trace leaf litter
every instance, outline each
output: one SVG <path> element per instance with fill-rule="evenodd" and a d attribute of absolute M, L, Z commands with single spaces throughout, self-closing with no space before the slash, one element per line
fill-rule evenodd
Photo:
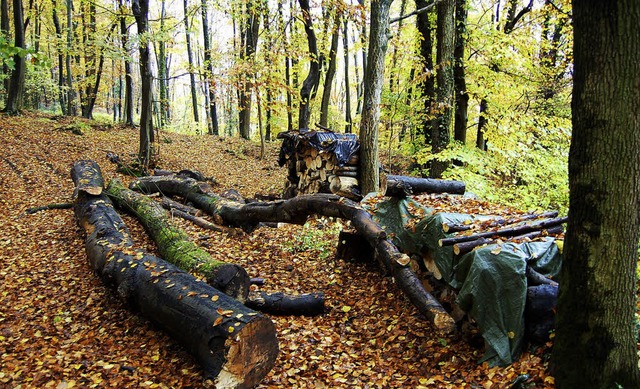
<path fill-rule="evenodd" d="M 68 173 L 74 161 L 91 158 L 100 164 L 105 180 L 117 177 L 126 182 L 130 179 L 117 173 L 106 157 L 108 150 L 125 157 L 136 152 L 138 134 L 136 128 L 90 124 L 83 137 L 61 130 L 77 119 L 27 113 L 17 117 L 0 117 L 0 241 L 0 388 L 67 388 L 80 387 L 155 388 L 202 387 L 205 383 L 193 358 L 166 334 L 124 305 L 89 268 L 80 229 L 75 225 L 72 210 L 52 210 L 25 216 L 26 208 L 72 201 L 73 184 Z M 339 260 L 325 250 L 337 244 L 337 229 L 326 228 L 327 221 L 311 220 L 308 228 L 288 225 L 278 228 L 261 228 L 250 235 L 235 236 L 203 230 L 183 220 L 174 219 L 216 259 L 242 264 L 251 276 L 265 278 L 265 285 L 252 289 L 295 294 L 324 291 L 329 312 L 317 317 L 274 316 L 281 351 L 276 365 L 258 388 L 503 388 L 523 374 L 529 374 L 529 387 L 552 388 L 554 379 L 547 374 L 549 344 L 524 353 L 518 362 L 504 368 L 477 363 L 484 350 L 460 335 L 441 337 L 417 312 L 388 277 L 382 277 L 375 264 Z M 160 131 L 160 167 L 170 170 L 193 169 L 215 178 L 220 184 L 214 190 L 237 189 L 244 197 L 281 192 L 287 172 L 276 164 L 279 143 L 268 144 L 266 158 L 259 161 L 259 145 L 235 138 L 193 137 Z M 154 245 L 134 218 L 122 215 L 139 247 L 156 253 Z M 322 228 L 316 237 L 334 245 L 310 245 L 303 250 L 288 250 L 297 239 L 315 228 Z"/>

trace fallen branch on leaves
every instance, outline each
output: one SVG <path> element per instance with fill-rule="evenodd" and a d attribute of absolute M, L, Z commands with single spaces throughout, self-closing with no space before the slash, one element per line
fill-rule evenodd
<path fill-rule="evenodd" d="M 115 179 L 110 181 L 106 189 L 107 194 L 115 201 L 118 206 L 134 214 L 140 221 L 156 244 L 162 257 L 185 271 L 204 277 L 207 283 L 226 294 L 242 302 L 246 301 L 249 291 L 250 279 L 246 271 L 241 266 L 215 260 L 207 252 L 191 241 L 186 233 L 172 223 L 166 212 L 159 203 L 148 197 L 125 188 L 119 180 Z"/>
<path fill-rule="evenodd" d="M 217 388 L 249 388 L 257 385 L 272 368 L 278 354 L 278 347 L 274 324 L 268 319 L 214 288 L 196 279 L 173 265 L 142 250 L 134 248 L 128 229 L 103 191 L 103 180 L 98 165 L 92 161 L 79 161 L 74 164 L 71 175 L 76 187 L 77 198 L 74 207 L 77 223 L 86 233 L 85 246 L 90 265 L 106 284 L 113 286 L 121 298 L 131 307 L 168 332 L 194 356 L 203 368 L 206 377 L 213 378 Z"/>
<path fill-rule="evenodd" d="M 70 209 L 73 207 L 73 203 L 52 203 L 54 204 L 49 204 L 47 205 L 29 208 L 25 211 L 25 214 L 34 214 L 41 211 L 57 209 Z"/>
<path fill-rule="evenodd" d="M 250 295 L 246 303 L 249 308 L 266 313 L 277 315 L 292 315 L 315 316 L 324 313 L 325 307 L 325 297 L 323 292 L 307 293 L 295 296 L 289 295 L 279 292 L 270 294 L 262 292 Z"/>
<path fill-rule="evenodd" d="M 417 276 L 409 267 L 410 258 L 399 251 L 379 225 L 373 221 L 371 215 L 356 203 L 342 197 L 326 194 L 302 195 L 291 199 L 268 202 L 258 202 L 242 204 L 223 198 L 213 193 L 209 185 L 190 179 L 167 176 L 169 177 L 143 177 L 132 181 L 129 188 L 147 193 L 160 192 L 167 195 L 178 195 L 193 203 L 197 207 L 212 215 L 218 215 L 226 225 L 240 227 L 249 232 L 253 231 L 260 222 L 282 222 L 298 224 L 304 224 L 308 217 L 313 214 L 350 220 L 357 232 L 364 237 L 374 250 L 376 258 L 384 270 L 392 275 L 396 283 L 418 310 L 442 332 L 452 332 L 456 329 L 454 321 L 435 298 L 426 291 Z"/>

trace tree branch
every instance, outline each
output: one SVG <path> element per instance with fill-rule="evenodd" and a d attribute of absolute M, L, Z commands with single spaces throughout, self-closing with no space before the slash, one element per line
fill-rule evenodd
<path fill-rule="evenodd" d="M 408 18 L 417 15 L 421 14 L 430 10 L 436 5 L 442 1 L 444 0 L 435 0 L 434 2 L 420 9 L 414 11 L 408 14 L 402 15 L 392 19 L 390 19 L 389 23 L 392 24 Z"/>

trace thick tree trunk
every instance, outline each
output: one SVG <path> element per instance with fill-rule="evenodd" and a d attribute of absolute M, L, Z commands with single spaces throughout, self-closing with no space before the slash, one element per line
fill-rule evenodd
<path fill-rule="evenodd" d="M 467 129 L 467 116 L 469 96 L 466 89 L 465 67 L 464 63 L 465 59 L 467 8 L 467 0 L 456 0 L 455 19 L 455 38 L 454 61 L 453 75 L 454 79 L 455 110 L 454 119 L 454 139 L 466 145 Z"/>
<path fill-rule="evenodd" d="M 367 64 L 365 68 L 364 85 L 363 108 L 359 137 L 361 146 L 360 151 L 360 171 L 361 175 L 360 186 L 362 193 L 366 194 L 379 190 L 379 155 L 378 128 L 380 120 L 380 108 L 381 96 L 384 78 L 385 56 L 387 50 L 388 38 L 387 34 L 389 26 L 389 9 L 393 0 L 379 0 L 371 3 L 371 21 Z"/>
<path fill-rule="evenodd" d="M 412 194 L 425 193 L 436 193 L 465 194 L 465 182 L 453 180 L 443 180 L 393 175 L 387 175 L 383 181 L 381 187 L 386 189 L 385 196 L 392 196 L 405 197 Z"/>
<path fill-rule="evenodd" d="M 115 201 L 118 206 L 127 210 L 137 217 L 158 246 L 159 253 L 167 261 L 188 272 L 202 276 L 208 284 L 228 295 L 242 302 L 246 301 L 248 295 L 250 278 L 245 270 L 239 265 L 222 262 L 215 260 L 204 250 L 189 240 L 188 235 L 169 220 L 167 213 L 159 203 L 145 196 L 127 189 L 117 180 L 111 180 L 106 190 L 107 194 Z"/>
<path fill-rule="evenodd" d="M 76 186 L 77 199 L 74 208 L 78 224 L 86 233 L 85 245 L 89 262 L 92 268 L 107 284 L 112 285 L 127 304 L 170 334 L 193 354 L 204 370 L 205 376 L 214 378 L 217 387 L 232 388 L 250 388 L 258 384 L 274 365 L 278 350 L 275 327 L 269 319 L 249 309 L 240 303 L 163 260 L 134 247 L 127 228 L 113 207 L 110 200 L 103 192 L 103 182 L 99 167 L 93 161 L 79 161 L 73 165 L 71 174 Z"/>
<path fill-rule="evenodd" d="M 422 73 L 427 73 L 424 79 L 420 84 L 421 95 L 424 102 L 424 112 L 426 117 L 423 121 L 422 131 L 426 145 L 431 143 L 432 113 L 432 109 L 435 99 L 435 77 L 432 76 L 434 68 L 433 57 L 433 48 L 432 25 L 429 12 L 417 14 L 416 20 L 416 24 L 418 31 L 422 37 L 420 41 L 420 54 L 422 58 Z M 428 4 L 426 0 L 415 0 L 416 9 L 425 8 Z"/>
<path fill-rule="evenodd" d="M 339 38 L 341 19 L 341 14 L 337 10 L 334 22 L 333 31 L 331 37 L 331 43 L 329 55 L 329 62 L 325 77 L 323 93 L 322 93 L 320 125 L 325 127 L 329 127 L 328 123 L 329 121 L 329 108 L 331 97 L 332 88 L 337 66 L 336 67 L 336 62 Z"/>
<path fill-rule="evenodd" d="M 343 218 L 351 221 L 352 225 L 367 241 L 374 249 L 378 261 L 384 270 L 392 274 L 396 283 L 418 310 L 440 330 L 444 332 L 451 332 L 455 330 L 455 324 L 453 320 L 437 301 L 424 288 L 417 276 L 408 266 L 410 261 L 407 255 L 401 253 L 393 244 L 378 224 L 373 221 L 371 215 L 356 204 L 339 196 L 323 194 L 303 195 L 287 200 L 242 204 L 222 198 L 212 193 L 211 188 L 207 185 L 194 180 L 165 177 L 143 177 L 132 182 L 130 188 L 149 193 L 161 192 L 165 194 L 180 195 L 208 213 L 220 216 L 225 224 L 240 227 L 247 231 L 252 231 L 261 222 L 281 222 L 303 224 L 311 214 Z"/>
<path fill-rule="evenodd" d="M 140 163 L 145 170 L 151 165 L 154 154 L 153 146 L 154 142 L 154 134 L 152 122 L 152 76 L 150 66 L 150 55 L 149 44 L 146 39 L 141 39 L 139 48 L 140 54 L 141 97 L 140 128 L 138 158 Z M 139 36 L 144 36 L 148 31 L 148 14 L 149 0 L 133 0 L 132 5 L 132 10 L 137 24 Z"/>
<path fill-rule="evenodd" d="M 26 69 L 24 53 L 18 53 L 13 56 L 14 68 L 11 73 L 6 103 L 4 111 L 11 115 L 15 115 L 19 113 L 22 108 L 22 98 L 24 87 L 24 81 Z M 13 0 L 14 39 L 14 44 L 17 49 L 25 49 L 25 38 L 22 0 Z"/>
<path fill-rule="evenodd" d="M 569 179 L 570 199 L 568 228 L 564 248 L 564 260 L 561 273 L 554 355 L 557 388 L 640 388 L 640 371 L 638 367 L 636 318 L 636 273 L 638 254 L 638 235 L 640 228 L 640 62 L 637 57 L 640 52 L 640 2 L 627 0 L 602 2 L 573 0 L 574 60 L 572 110 L 573 131 L 569 156 Z"/>

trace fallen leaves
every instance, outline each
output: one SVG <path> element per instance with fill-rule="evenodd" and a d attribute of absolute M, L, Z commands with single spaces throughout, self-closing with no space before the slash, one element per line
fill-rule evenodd
<path fill-rule="evenodd" d="M 0 387 L 50 388 L 101 387 L 138 388 L 203 387 L 201 371 L 191 356 L 157 328 L 129 310 L 88 267 L 83 242 L 70 210 L 51 210 L 23 217 L 24 210 L 33 206 L 70 201 L 73 189 L 68 170 L 74 160 L 91 158 L 99 162 L 106 178 L 116 177 L 115 166 L 105 161 L 105 150 L 113 150 L 122 155 L 136 152 L 136 130 L 117 126 L 108 131 L 88 131 L 83 137 L 52 129 L 69 119 L 27 115 L 14 118 L 0 117 L 0 139 L 3 145 L 0 167 L 0 275 L 2 306 L 0 313 Z M 255 288 L 267 292 L 303 293 L 317 291 L 325 292 L 329 313 L 316 317 L 275 317 L 281 351 L 277 364 L 259 388 L 384 388 L 407 387 L 421 388 L 504 387 L 525 372 L 537 388 L 553 388 L 553 380 L 546 372 L 545 347 L 524 355 L 518 362 L 507 368 L 489 368 L 476 362 L 483 351 L 458 338 L 439 338 L 389 279 L 381 276 L 376 264 L 345 261 L 323 253 L 325 246 L 312 245 L 306 250 L 286 250 L 287 244 L 305 231 L 303 227 L 287 226 L 280 228 L 260 228 L 250 235 L 233 236 L 212 232 L 207 251 L 217 259 L 240 263 L 252 277 L 265 277 L 265 285 Z M 235 138 L 189 137 L 161 132 L 171 143 L 162 144 L 161 166 L 175 171 L 188 167 L 212 175 L 226 188 L 235 188 L 245 196 L 281 190 L 287 172 L 276 168 L 277 145 L 269 145 L 267 160 L 260 161 L 253 157 L 233 158 L 224 149 L 257 150 L 259 146 Z M 123 216 L 138 246 L 153 252 L 155 247 L 136 220 Z M 235 314 L 229 310 L 221 310 L 211 324 L 231 333 L 239 327 L 224 325 L 224 319 Z M 176 287 L 163 279 L 164 270 L 137 263 L 168 288 Z M 204 232 L 186 221 L 177 222 L 195 238 Z M 219 295 L 205 296 L 184 290 L 183 299 L 207 298 L 217 302 Z M 318 239 L 337 243 L 337 237 L 330 227 Z M 273 168 L 266 176 L 263 167 Z M 411 209 L 415 217 L 421 211 Z"/>

